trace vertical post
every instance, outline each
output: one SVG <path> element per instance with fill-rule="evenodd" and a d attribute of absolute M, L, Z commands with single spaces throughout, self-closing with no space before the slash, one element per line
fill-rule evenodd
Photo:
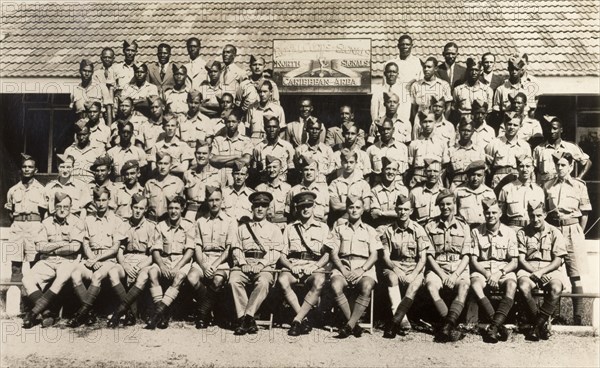
<path fill-rule="evenodd" d="M 50 109 L 50 122 L 49 137 L 47 165 L 48 165 L 47 173 L 52 173 L 53 153 L 53 141 L 54 119 L 54 110 L 52 106 Z"/>

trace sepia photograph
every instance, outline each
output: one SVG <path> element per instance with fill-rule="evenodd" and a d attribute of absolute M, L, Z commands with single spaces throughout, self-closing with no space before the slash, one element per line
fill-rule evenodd
<path fill-rule="evenodd" d="M 0 367 L 569 367 L 600 366 L 600 9 L 599 0 L 395 0 L 391 1 L 287 0 L 96 0 L 62 1 L 0 0 Z"/>

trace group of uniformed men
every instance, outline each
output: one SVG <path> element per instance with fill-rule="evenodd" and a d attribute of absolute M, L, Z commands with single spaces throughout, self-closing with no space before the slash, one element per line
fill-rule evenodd
<path fill-rule="evenodd" d="M 327 285 L 346 322 L 339 330 L 340 338 L 363 333 L 358 322 L 370 302 L 379 266 L 388 290 L 393 317 L 385 327 L 384 338 L 406 333 L 406 315 L 422 285 L 427 289 L 442 321 L 436 335 L 441 342 L 460 339 L 456 326 L 470 288 L 490 321 L 485 340 L 493 342 L 508 338 L 504 324 L 518 289 L 523 294 L 533 327 L 527 337 L 535 340 L 549 338 L 548 322 L 563 289 L 559 269 L 564 260 L 573 292 L 581 292 L 580 269 L 584 263 L 579 247 L 591 206 L 583 177 L 592 163 L 578 146 L 562 140 L 563 121 L 546 115 L 542 125 L 533 116 L 532 77 L 526 72 L 527 56 L 510 58 L 505 81 L 493 70 L 495 56 L 487 52 L 478 62 L 468 57 L 465 68 L 455 63 L 459 48 L 454 42 L 445 45 L 441 64 L 432 56 L 423 63 L 411 53 L 413 38 L 404 34 L 398 41 L 399 57 L 385 64 L 382 89 L 374 92 L 371 106 L 372 124 L 366 130 L 354 121 L 352 106 L 340 106 L 340 122 L 325 125 L 315 116 L 310 98 L 301 99 L 298 120 L 287 123 L 275 83 L 265 71 L 265 59 L 252 55 L 249 75 L 235 63 L 236 47 L 225 45 L 221 61 L 201 59 L 199 38 L 187 39 L 188 62 L 177 65 L 170 62 L 171 45 L 161 43 L 157 48 L 158 63 L 146 64 L 135 60 L 138 44 L 132 40 L 123 41 L 124 62 L 114 64 L 115 53 L 109 47 L 102 50 L 100 67 L 85 59 L 80 64 L 81 85 L 72 94 L 73 107 L 78 116 L 73 144 L 58 156 L 58 178 L 44 186 L 36 180 L 35 158 L 23 154 L 21 181 L 9 190 L 6 208 L 12 213 L 11 240 L 21 248 L 13 260 L 13 273 L 18 275 L 23 261 L 33 264 L 21 281 L 33 308 L 24 317 L 23 326 L 30 329 L 41 317 L 44 327 L 55 322 L 47 312 L 64 285 L 70 281 L 82 306 L 67 324 L 74 327 L 95 321 L 94 304 L 106 277 L 121 302 L 108 322 L 111 327 L 136 323 L 135 301 L 147 285 L 155 305 L 146 326 L 151 329 L 168 327 L 169 310 L 185 281 L 195 290 L 198 307 L 196 327 L 207 328 L 218 292 L 229 284 L 237 315 L 236 334 L 257 333 L 255 314 L 276 281 L 296 314 L 288 334 L 296 336 L 312 330 L 307 317 Z M 495 310 L 488 298 L 488 290 L 503 290 L 503 297 Z M 302 282 L 309 292 L 300 302 L 292 286 Z M 574 323 L 581 324 L 581 300 L 574 299 Z M 540 309 L 532 294 L 536 287 L 546 292 Z M 446 289 L 454 295 L 449 308 L 439 292 Z M 348 289 L 357 291 L 352 308 L 346 295 Z M 499 122 L 499 134 L 487 122 Z M 245 288 L 253 286 L 249 298 Z M 577 166 L 579 177 L 571 176 Z"/>

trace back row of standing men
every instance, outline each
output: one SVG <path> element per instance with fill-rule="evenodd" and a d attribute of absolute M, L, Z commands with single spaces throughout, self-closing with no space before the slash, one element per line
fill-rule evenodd
<path fill-rule="evenodd" d="M 570 176 L 576 162 L 581 178 L 590 168 L 589 158 L 575 145 L 561 140 L 563 124 L 557 117 L 545 117 L 544 127 L 528 113 L 535 104 L 537 86 L 526 72 L 527 59 L 511 58 L 508 63 L 509 76 L 502 84 L 493 70 L 493 54 L 483 55 L 481 64 L 469 57 L 464 70 L 454 62 L 459 48 L 451 42 L 444 47 L 444 64 L 431 57 L 423 63 L 411 53 L 412 39 L 404 34 L 398 41 L 399 57 L 385 64 L 382 88 L 374 92 L 371 106 L 372 126 L 364 131 L 354 120 L 352 106 L 340 106 L 340 122 L 328 128 L 314 115 L 311 99 L 300 100 L 298 121 L 288 122 L 278 100 L 277 85 L 265 74 L 263 58 L 250 57 L 251 76 L 235 64 L 236 48 L 228 44 L 223 50 L 223 62 L 199 58 L 200 41 L 193 37 L 186 42 L 190 59 L 184 66 L 170 63 L 171 46 L 162 43 L 157 49 L 158 62 L 150 65 L 135 63 L 136 41 L 124 41 L 125 62 L 113 65 L 114 51 L 105 48 L 101 53 L 102 67 L 94 71 L 94 64 L 84 59 L 79 66 L 82 82 L 73 95 L 73 106 L 80 118 L 76 123 L 75 143 L 59 156 L 59 178 L 43 188 L 33 180 L 32 160 L 24 159 L 23 180 L 9 191 L 7 208 L 13 212 L 12 232 L 17 242 L 25 238 L 23 250 L 18 260 L 33 260 L 37 252 L 32 240 L 31 222 L 39 224 L 45 210 L 50 216 L 56 214 L 56 199 L 65 193 L 71 200 L 71 212 L 84 219 L 98 215 L 96 200 L 102 187 L 108 194 L 108 207 L 123 219 L 131 218 L 134 194 L 142 194 L 147 202 L 147 218 L 158 223 L 169 221 L 168 204 L 185 197 L 182 207 L 185 217 L 192 221 L 209 216 L 207 188 L 221 188 L 223 213 L 239 221 L 253 216 L 250 197 L 254 191 L 271 193 L 267 217 L 283 231 L 286 223 L 298 220 L 293 196 L 306 191 L 314 193 L 315 219 L 335 227 L 348 221 L 348 198 L 360 198 L 366 222 L 378 228 L 380 234 L 399 217 L 395 207 L 400 194 L 410 200 L 413 220 L 422 226 L 439 217 L 438 196 L 447 187 L 452 189 L 460 219 L 473 228 L 485 223 L 482 201 L 498 197 L 504 224 L 518 228 L 528 224 L 527 203 L 535 198 L 549 210 L 549 222 L 561 227 L 569 240 L 569 252 L 574 253 L 574 243 L 581 238 L 590 206 L 585 183 Z M 579 274 L 572 257 L 568 271 L 574 288 L 580 288 Z M 501 122 L 498 136 L 487 120 Z M 490 188 L 484 183 L 487 172 Z"/>

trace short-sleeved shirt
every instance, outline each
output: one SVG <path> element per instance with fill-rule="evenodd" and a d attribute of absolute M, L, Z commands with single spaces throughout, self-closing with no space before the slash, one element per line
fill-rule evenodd
<path fill-rule="evenodd" d="M 169 175 L 161 181 L 153 178 L 147 181 L 144 187 L 144 194 L 148 201 L 149 212 L 153 212 L 157 216 L 161 216 L 167 212 L 167 198 L 172 198 L 178 195 L 183 195 L 184 184 L 181 179 L 173 175 Z"/>
<path fill-rule="evenodd" d="M 166 107 L 169 112 L 173 114 L 181 115 L 185 115 L 188 111 L 187 98 L 189 89 L 185 85 L 183 89 L 178 90 L 174 88 L 168 88 L 164 91 L 164 95 Z"/>
<path fill-rule="evenodd" d="M 418 139 L 411 142 L 408 147 L 408 160 L 410 165 L 414 168 L 423 168 L 425 164 L 424 159 L 434 159 L 443 164 L 447 164 L 450 160 L 448 154 L 448 145 L 438 138 L 429 136 L 431 137 Z"/>
<path fill-rule="evenodd" d="M 282 253 L 286 255 L 295 252 L 310 252 L 315 255 L 320 256 L 323 254 L 323 246 L 329 235 L 329 227 L 324 223 L 311 219 L 304 224 L 299 219 L 285 226 L 283 233 L 284 245 Z M 302 233 L 300 234 L 297 229 Z"/>
<path fill-rule="evenodd" d="M 196 246 L 201 248 L 203 252 L 221 253 L 230 247 L 236 235 L 237 227 L 237 220 L 226 214 L 222 211 L 220 211 L 216 216 L 209 215 L 205 217 L 200 217 L 195 224 L 195 240 Z"/>
<path fill-rule="evenodd" d="M 264 106 L 257 104 L 249 109 L 246 116 L 246 124 L 251 136 L 260 138 L 264 137 L 264 119 L 269 119 L 275 117 L 279 120 L 279 127 L 283 129 L 286 125 L 285 114 L 281 106 L 273 102 L 266 102 L 268 103 Z"/>
<path fill-rule="evenodd" d="M 491 142 L 495 139 L 496 135 L 495 130 L 491 126 L 484 122 L 480 126 L 476 128 L 473 125 L 473 134 L 471 140 L 475 146 L 479 147 L 484 148 Z M 459 139 L 457 131 L 457 142 Z"/>
<path fill-rule="evenodd" d="M 552 179 L 556 176 L 556 167 L 552 155 L 557 152 L 569 152 L 573 156 L 574 160 L 583 165 L 585 165 L 589 159 L 588 155 L 584 153 L 578 145 L 562 140 L 558 143 L 553 145 L 546 141 L 536 147 L 533 151 L 534 165 L 537 169 L 540 175 L 541 182 L 546 182 Z"/>
<path fill-rule="evenodd" d="M 544 203 L 545 197 L 543 189 L 538 185 L 532 182 L 526 184 L 517 179 L 502 187 L 502 188 L 498 196 L 498 201 L 503 213 L 510 219 L 515 219 L 528 220 L 527 205 L 529 201 L 533 200 Z"/>
<path fill-rule="evenodd" d="M 253 158 L 261 157 L 262 158 L 261 162 L 266 169 L 266 156 L 271 155 L 277 158 L 281 161 L 281 172 L 284 173 L 289 169 L 294 167 L 293 159 L 294 157 L 294 149 L 292 144 L 282 139 L 278 139 L 274 144 L 270 144 L 265 140 L 257 144 L 253 151 Z"/>
<path fill-rule="evenodd" d="M 452 101 L 452 95 L 450 85 L 445 81 L 434 76 L 430 81 L 422 79 L 412 84 L 411 89 L 411 93 L 412 103 L 418 105 L 419 111 L 424 112 L 428 112 L 431 104 L 431 98 L 435 97 L 438 99 L 443 97 L 447 101 Z"/>
<path fill-rule="evenodd" d="M 455 143 L 456 137 L 456 133 L 454 125 L 442 116 L 440 120 L 436 121 L 434 125 L 434 128 L 431 134 L 432 138 L 440 140 L 446 142 L 448 147 L 452 147 Z M 418 140 L 416 139 L 422 138 L 422 130 L 421 125 L 419 121 L 415 121 L 413 125 L 412 134 L 413 140 Z"/>
<path fill-rule="evenodd" d="M 102 118 L 94 127 L 90 126 L 90 134 L 89 139 L 92 145 L 94 146 L 106 148 L 109 147 L 111 135 L 110 128 L 105 124 Z"/>
<path fill-rule="evenodd" d="M 133 66 L 136 63 L 134 62 L 130 65 L 123 62 L 113 64 L 114 71 L 115 85 L 115 90 L 122 90 L 127 84 L 131 83 L 134 78 L 135 72 Z"/>
<path fill-rule="evenodd" d="M 457 213 L 470 225 L 475 224 L 483 224 L 485 221 L 482 203 L 484 199 L 495 199 L 496 196 L 493 190 L 484 184 L 482 184 L 474 190 L 465 183 L 457 187 L 455 191 Z"/>
<path fill-rule="evenodd" d="M 152 251 L 157 250 L 161 251 L 161 256 L 180 255 L 184 254 L 187 249 L 194 249 L 195 245 L 195 228 L 194 223 L 182 217 L 177 224 L 172 224 L 170 220 L 166 220 L 159 222 L 155 229 L 154 237 L 154 241 L 151 248 Z"/>
<path fill-rule="evenodd" d="M 388 186 L 386 186 L 382 183 L 375 185 L 371 191 L 373 199 L 371 205 L 371 211 L 376 210 L 388 211 L 395 209 L 395 204 L 396 200 L 399 195 L 403 195 L 408 197 L 410 191 L 402 183 L 401 179 L 397 179 Z"/>
<path fill-rule="evenodd" d="M 522 140 L 516 138 L 509 142 L 505 137 L 500 137 L 495 139 L 485 147 L 486 161 L 490 168 L 511 167 L 516 169 L 516 157 L 522 155 L 531 156 L 531 149 L 528 143 Z"/>
<path fill-rule="evenodd" d="M 452 262 L 459 261 L 465 255 L 470 254 L 472 244 L 470 228 L 467 223 L 458 218 L 454 217 L 453 221 L 446 226 L 440 217 L 436 217 L 425 225 L 425 229 L 431 240 L 433 246 L 428 253 L 433 255 L 434 259 L 438 262 Z"/>
<path fill-rule="evenodd" d="M 413 209 L 413 216 L 416 221 L 422 224 L 440 214 L 439 208 L 436 204 L 437 197 L 440 191 L 440 186 L 437 184 L 431 188 L 428 188 L 424 182 L 411 189 L 409 193 L 409 197 L 411 201 Z"/>
<path fill-rule="evenodd" d="M 139 223 L 134 225 L 130 220 L 128 223 L 129 227 L 126 232 L 127 242 L 126 246 L 124 248 L 124 253 L 140 253 L 149 254 L 155 234 L 156 223 L 146 219 L 142 218 Z"/>
<path fill-rule="evenodd" d="M 148 156 L 148 160 L 152 162 L 156 161 L 156 154 L 159 152 L 164 152 L 169 153 L 173 160 L 172 163 L 174 165 L 181 163 L 185 161 L 190 161 L 194 159 L 194 153 L 187 143 L 182 141 L 176 136 L 172 138 L 171 142 L 167 142 L 164 140 L 159 139 L 151 150 Z"/>
<path fill-rule="evenodd" d="M 502 223 L 495 233 L 490 231 L 487 227 L 485 223 L 472 230 L 471 234 L 472 240 L 472 247 L 471 254 L 477 257 L 478 261 L 488 261 L 492 260 L 499 261 L 508 262 L 513 258 L 518 257 L 518 249 L 516 235 L 515 231 Z"/>
<path fill-rule="evenodd" d="M 133 100 L 146 99 L 152 96 L 159 96 L 159 92 L 157 86 L 147 81 L 146 80 L 142 86 L 138 86 L 135 82 L 126 84 L 123 88 L 121 95 L 123 99 L 127 97 L 131 98 Z"/>
<path fill-rule="evenodd" d="M 329 186 L 328 189 L 330 200 L 334 198 L 345 204 L 346 198 L 350 195 L 360 197 L 363 201 L 367 198 L 371 198 L 372 196 L 369 184 L 360 176 L 355 172 L 347 178 L 339 177 L 333 180 Z"/>
<path fill-rule="evenodd" d="M 46 201 L 44 197 L 45 190 L 43 185 L 34 178 L 31 183 L 27 187 L 20 181 L 8 190 L 7 197 L 7 204 L 11 206 L 13 215 L 35 214 L 39 214 L 39 208 L 46 208 Z"/>
<path fill-rule="evenodd" d="M 219 100 L 222 96 L 224 91 L 221 88 L 220 84 L 214 85 L 216 86 L 211 85 L 209 81 L 205 81 L 201 83 L 198 89 L 202 95 L 203 99 L 203 106 L 207 107 L 208 106 L 213 107 L 219 106 Z M 235 93 L 231 95 L 235 97 Z"/>
<path fill-rule="evenodd" d="M 209 164 L 207 164 L 198 172 L 197 168 L 188 169 L 183 176 L 188 200 L 192 200 L 198 202 L 203 202 L 205 199 L 205 194 L 206 186 L 211 186 L 221 188 L 225 186 L 227 181 L 226 172 L 224 169 L 218 169 Z"/>
<path fill-rule="evenodd" d="M 302 155 L 312 159 L 318 163 L 319 181 L 321 182 L 325 182 L 326 176 L 330 174 L 335 168 L 335 156 L 332 148 L 324 143 L 319 142 L 315 145 L 311 146 L 307 143 L 302 144 L 295 149 L 296 156 Z"/>
<path fill-rule="evenodd" d="M 75 87 L 71 96 L 71 106 L 77 114 L 85 111 L 85 104 L 88 102 L 99 102 L 103 105 L 112 105 L 113 103 L 108 89 L 105 85 L 92 80 L 87 87 L 83 87 L 81 83 Z"/>
<path fill-rule="evenodd" d="M 201 113 L 199 113 L 191 117 L 186 114 L 179 115 L 178 119 L 180 130 L 180 139 L 188 144 L 191 148 L 195 148 L 196 144 L 196 140 L 205 140 L 216 135 L 218 130 L 222 127 L 214 121 Z"/>
<path fill-rule="evenodd" d="M 512 84 L 508 78 L 502 85 L 498 86 L 494 94 L 493 102 L 492 106 L 494 111 L 501 111 L 499 112 L 509 111 L 511 107 L 509 96 L 514 97 L 520 92 L 522 92 L 527 96 L 528 106 L 535 107 L 538 94 L 540 93 L 539 84 L 535 80 L 531 80 L 531 78 L 526 78 L 522 77 L 520 83 L 516 84 Z"/>
<path fill-rule="evenodd" d="M 520 139 L 524 141 L 528 141 L 532 138 L 536 138 L 543 137 L 543 133 L 542 128 L 539 121 L 526 116 L 522 118 L 521 126 L 517 133 L 517 139 Z M 501 124 L 499 128 L 498 136 L 501 137 L 505 135 L 505 129 L 504 124 Z"/>
<path fill-rule="evenodd" d="M 390 94 L 392 93 L 397 95 L 400 99 L 403 95 L 405 87 L 401 83 L 397 81 L 394 85 L 390 85 L 384 82 L 385 84 L 381 86 L 375 86 L 372 94 L 370 112 L 371 110 L 371 118 L 373 122 L 374 122 L 384 115 L 386 110 L 384 103 L 384 93 Z"/>
<path fill-rule="evenodd" d="M 73 166 L 72 176 L 82 181 L 87 182 L 93 179 L 94 176 L 90 169 L 95 159 L 101 156 L 106 152 L 104 144 L 93 144 L 90 142 L 85 148 L 81 148 L 75 143 L 65 149 L 64 155 L 71 156 L 75 159 Z"/>
<path fill-rule="evenodd" d="M 236 191 L 233 187 L 227 187 L 223 189 L 223 200 L 222 209 L 230 216 L 238 220 L 244 216 L 252 217 L 252 213 L 251 209 L 252 205 L 249 199 L 249 195 L 255 191 L 250 188 L 245 186 L 240 191 Z"/>
<path fill-rule="evenodd" d="M 127 224 L 119 217 L 109 210 L 101 217 L 96 214 L 86 216 L 85 221 L 85 235 L 84 240 L 89 241 L 89 245 L 92 251 L 107 250 L 119 246 L 119 242 L 126 237 L 126 228 Z"/>
<path fill-rule="evenodd" d="M 71 213 L 78 213 L 85 205 L 91 201 L 91 199 L 87 185 L 83 182 L 72 177 L 64 184 L 61 184 L 59 180 L 54 180 L 48 183 L 45 188 L 45 201 L 47 204 L 47 209 L 50 214 L 54 214 L 55 210 L 55 192 L 62 192 L 69 195 L 72 201 L 71 206 Z"/>
<path fill-rule="evenodd" d="M 130 160 L 134 160 L 138 161 L 140 167 L 146 166 L 147 164 L 146 160 L 147 156 L 146 152 L 141 148 L 137 146 L 131 145 L 125 149 L 121 145 L 117 145 L 109 149 L 107 153 L 111 158 L 113 162 L 113 171 L 117 177 L 120 177 L 122 165 L 126 162 Z"/>
<path fill-rule="evenodd" d="M 396 261 L 412 262 L 416 263 L 419 259 L 420 255 L 424 250 L 427 251 L 432 247 L 430 239 L 422 226 L 410 219 L 403 229 L 396 223 L 387 226 L 382 236 L 382 240 L 384 251 L 389 254 L 391 260 Z"/>
<path fill-rule="evenodd" d="M 484 84 L 477 80 L 473 86 L 469 86 L 466 82 L 455 87 L 453 93 L 454 108 L 462 113 L 467 115 L 470 114 L 473 101 L 478 100 L 487 102 L 491 112 L 493 101 L 493 91 L 489 86 Z"/>
<path fill-rule="evenodd" d="M 265 251 L 263 258 L 253 258 L 250 263 L 256 262 L 261 263 L 265 266 L 275 265 L 278 260 L 280 255 L 284 248 L 284 241 L 281 229 L 277 225 L 265 220 L 261 221 L 251 221 L 248 225 L 244 224 L 238 226 L 237 231 L 232 244 L 232 249 L 238 249 L 243 253 L 249 251 Z M 233 251 L 234 262 L 241 266 L 250 262 L 246 257 L 239 257 L 237 252 Z M 249 226 L 260 243 L 258 245 L 249 231 Z"/>
<path fill-rule="evenodd" d="M 358 220 L 353 225 L 349 222 L 343 222 L 334 227 L 325 243 L 326 247 L 332 250 L 337 251 L 340 258 L 344 258 L 350 256 L 356 256 L 366 258 L 373 253 L 383 249 L 383 247 L 375 229 L 369 225 L 362 222 L 362 220 Z"/>
<path fill-rule="evenodd" d="M 116 193 L 113 193 L 110 195 L 115 196 L 112 199 L 115 205 L 115 213 L 119 216 L 124 219 L 131 217 L 132 213 L 131 206 L 133 194 L 143 194 L 145 188 L 136 182 L 132 188 L 128 188 L 124 183 L 120 183 L 116 184 Z"/>
<path fill-rule="evenodd" d="M 586 183 L 582 180 L 570 177 L 563 180 L 557 177 L 546 183 L 544 189 L 546 196 L 546 208 L 550 218 L 562 220 L 581 217 L 583 212 L 591 211 L 592 209 Z"/>
<path fill-rule="evenodd" d="M 82 244 L 85 234 L 85 226 L 83 221 L 74 215 L 70 214 L 64 221 L 58 221 L 55 216 L 48 217 L 42 221 L 42 227 L 40 232 L 36 234 L 34 242 L 37 244 L 42 243 L 52 243 L 66 241 L 73 242 L 71 241 L 76 241 Z M 79 252 L 79 248 L 72 253 L 77 255 Z"/>
<path fill-rule="evenodd" d="M 382 169 L 382 158 L 386 157 L 391 160 L 398 162 L 399 164 L 398 172 L 401 173 L 405 172 L 408 168 L 408 148 L 404 143 L 398 142 L 393 139 L 385 145 L 381 140 L 368 147 L 366 151 L 369 157 L 373 174 L 374 173 L 380 173 Z"/>
<path fill-rule="evenodd" d="M 329 193 L 327 185 L 324 183 L 319 183 L 315 181 L 307 186 L 305 182 L 298 184 L 292 187 L 288 193 L 286 200 L 285 213 L 292 213 L 292 200 L 295 194 L 305 191 L 310 191 L 316 193 L 315 205 L 313 213 L 315 217 L 321 220 L 325 220 L 329 212 Z"/>
<path fill-rule="evenodd" d="M 257 191 L 265 191 L 269 192 L 273 195 L 273 199 L 270 204 L 268 212 L 272 215 L 281 216 L 285 213 L 285 205 L 286 199 L 291 187 L 288 183 L 280 181 L 276 186 L 271 183 L 263 183 L 259 184 L 256 188 Z"/>
<path fill-rule="evenodd" d="M 401 119 L 398 111 L 393 117 L 389 118 L 384 114 L 379 117 L 378 121 L 382 122 L 387 119 L 393 121 L 394 128 L 393 137 L 395 141 L 407 144 L 412 140 L 412 127 L 410 123 L 408 117 L 404 120 Z M 371 140 L 375 142 L 375 137 L 378 136 L 377 125 L 372 123 L 369 134 Z"/>
<path fill-rule="evenodd" d="M 524 254 L 526 261 L 544 261 L 549 262 L 558 257 L 565 257 L 567 254 L 566 243 L 562 233 L 559 229 L 545 222 L 542 229 L 537 230 L 531 225 L 526 226 L 517 232 L 517 237 L 519 254 Z"/>
<path fill-rule="evenodd" d="M 164 134 L 164 130 L 161 122 L 155 122 L 149 119 L 140 125 L 140 139 L 144 145 L 145 152 L 150 152 L 151 148 L 155 145 L 159 137 Z"/>
<path fill-rule="evenodd" d="M 361 149 L 355 144 L 350 149 L 351 151 L 356 152 L 357 156 L 357 160 L 355 168 L 355 171 L 357 174 L 362 176 L 370 174 L 372 170 L 371 165 L 371 161 L 367 152 Z M 335 151 L 334 154 L 335 166 L 338 171 L 338 177 L 342 177 L 341 170 L 342 166 L 341 161 L 341 151 Z"/>
<path fill-rule="evenodd" d="M 485 161 L 485 154 L 482 147 L 474 145 L 471 140 L 467 145 L 460 145 L 458 142 L 452 147 L 449 150 L 450 167 L 453 174 L 456 175 L 465 174 L 466 167 L 473 162 L 480 160 Z"/>
<path fill-rule="evenodd" d="M 213 141 L 212 146 L 212 153 L 215 155 L 237 155 L 252 154 L 253 150 L 253 145 L 249 137 L 243 136 L 238 133 L 235 137 L 223 136 L 216 136 Z"/>

